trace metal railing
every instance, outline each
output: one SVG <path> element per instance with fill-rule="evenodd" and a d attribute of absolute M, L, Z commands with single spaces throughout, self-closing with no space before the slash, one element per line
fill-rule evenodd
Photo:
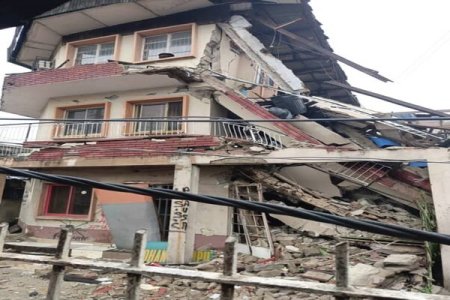
<path fill-rule="evenodd" d="M 236 239 L 230 236 L 225 240 L 223 259 L 223 273 L 201 271 L 163 266 L 146 266 L 144 262 L 145 247 L 147 240 L 147 231 L 139 230 L 135 233 L 131 259 L 127 262 L 122 261 L 118 262 L 101 260 L 91 260 L 79 258 L 73 258 L 69 256 L 71 247 L 72 231 L 68 228 L 62 228 L 56 248 L 54 257 L 32 254 L 22 254 L 3 252 L 8 225 L 4 222 L 0 227 L 0 260 L 9 260 L 30 263 L 52 265 L 47 292 L 47 299 L 60 299 L 64 275 L 67 268 L 98 269 L 104 272 L 110 272 L 126 274 L 127 278 L 127 285 L 124 289 L 125 299 L 136 300 L 141 298 L 141 285 L 145 277 L 160 276 L 166 276 L 188 280 L 214 282 L 221 285 L 221 291 L 220 300 L 234 300 L 235 286 L 246 286 L 272 288 L 315 294 L 334 296 L 336 299 L 345 300 L 357 298 L 384 299 L 440 300 L 449 299 L 449 296 L 383 289 L 352 286 L 349 281 L 349 247 L 347 242 L 341 242 L 335 246 L 335 280 L 336 284 L 278 278 L 274 277 L 268 278 L 237 274 L 237 256 Z"/>
<path fill-rule="evenodd" d="M 4 124 L 0 125 L 0 143 L 10 143 L 21 144 L 25 142 L 46 141 L 71 141 L 106 139 L 119 139 L 119 138 L 177 136 L 190 135 L 208 135 L 246 141 L 257 144 L 278 149 L 283 147 L 282 139 L 285 135 L 267 128 L 246 123 L 232 122 L 225 120 L 197 120 L 183 119 L 179 120 L 167 119 L 147 119 L 145 120 L 131 120 L 87 121 L 82 122 L 76 121 L 46 122 L 11 124 Z"/>

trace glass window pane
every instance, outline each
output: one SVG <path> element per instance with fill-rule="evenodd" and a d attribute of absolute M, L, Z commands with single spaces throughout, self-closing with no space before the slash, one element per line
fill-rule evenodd
<path fill-rule="evenodd" d="M 166 34 L 167 35 L 162 35 L 146 37 L 144 41 L 143 60 L 157 59 L 159 54 L 162 53 L 167 52 L 167 41 L 168 35 Z"/>
<path fill-rule="evenodd" d="M 85 125 L 85 133 L 88 135 L 93 134 L 97 134 L 101 133 L 102 129 L 102 122 L 87 122 Z M 104 115 L 104 110 L 103 106 L 98 108 L 93 108 L 87 109 L 86 115 L 86 119 L 90 120 L 93 119 L 103 119 Z"/>
<path fill-rule="evenodd" d="M 97 61 L 97 63 L 106 63 L 109 59 L 113 59 L 114 49 L 114 43 L 105 43 L 107 44 L 102 44 L 100 45 L 99 54 Z"/>
<path fill-rule="evenodd" d="M 78 187 L 74 187 L 74 192 L 71 205 L 69 212 L 69 214 L 80 215 L 85 215 L 89 214 L 89 211 L 91 203 L 92 189 L 90 188 Z"/>
<path fill-rule="evenodd" d="M 82 134 L 84 131 L 84 126 L 82 122 L 78 122 L 74 121 L 76 122 L 66 122 L 64 125 L 64 136 L 76 136 Z M 73 119 L 85 119 L 86 117 L 86 110 L 84 109 L 80 109 L 76 110 L 68 110 L 66 113 L 66 119 L 72 120 Z"/>
<path fill-rule="evenodd" d="M 47 212 L 49 213 L 58 214 L 64 214 L 66 213 L 69 200 L 70 192 L 70 187 L 66 186 L 50 186 L 49 189 L 51 189 L 50 192 L 50 198 L 49 200 Z"/>
<path fill-rule="evenodd" d="M 86 118 L 87 119 L 103 119 L 104 115 L 104 108 L 102 107 L 98 107 L 96 108 L 91 108 L 87 109 Z"/>
<path fill-rule="evenodd" d="M 87 45 L 85 46 L 81 46 L 77 48 L 77 53 L 76 57 L 75 64 L 82 64 L 80 65 L 87 64 L 94 64 L 95 62 L 97 47 L 97 45 Z"/>
<path fill-rule="evenodd" d="M 170 102 L 169 105 L 167 115 L 169 117 L 178 117 L 182 116 L 182 102 L 180 101 L 178 102 Z"/>
<path fill-rule="evenodd" d="M 170 102 L 168 105 L 167 117 L 181 117 L 182 115 L 182 102 L 180 101 L 178 102 Z M 173 131 L 177 131 L 182 129 L 182 124 L 181 122 L 173 121 L 169 121 L 168 124 L 168 130 Z"/>
<path fill-rule="evenodd" d="M 102 122 L 67 122 L 64 126 L 64 136 L 72 136 L 87 135 L 98 134 L 102 132 Z M 104 107 L 97 107 L 95 108 L 82 109 L 68 110 L 66 113 L 66 119 L 90 120 L 91 119 L 104 119 Z"/>
<path fill-rule="evenodd" d="M 161 103 L 159 104 L 143 104 L 138 106 L 136 111 L 140 114 L 135 117 L 144 119 L 147 118 L 160 118 L 165 116 L 166 104 Z M 138 122 L 136 125 L 136 131 L 152 131 L 160 129 L 162 125 L 162 122 Z"/>
<path fill-rule="evenodd" d="M 141 110 L 140 108 L 141 113 L 140 118 L 151 118 L 164 117 L 165 109 L 165 104 L 163 103 L 161 104 L 147 104 L 141 105 Z"/>
<path fill-rule="evenodd" d="M 189 55 L 191 52 L 191 31 L 182 31 L 184 32 L 179 32 L 171 33 L 170 36 L 171 36 L 170 41 L 169 52 L 177 56 Z"/>
<path fill-rule="evenodd" d="M 85 119 L 86 117 L 86 110 L 84 109 L 81 109 L 77 110 L 68 110 L 66 114 L 66 119 Z"/>

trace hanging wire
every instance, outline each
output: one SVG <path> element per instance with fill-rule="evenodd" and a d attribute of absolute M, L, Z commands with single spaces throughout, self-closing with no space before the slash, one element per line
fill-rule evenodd
<path fill-rule="evenodd" d="M 94 188 L 120 192 L 125 192 L 149 196 L 171 198 L 186 200 L 215 205 L 227 206 L 265 213 L 271 213 L 285 215 L 320 222 L 331 224 L 364 231 L 419 241 L 427 241 L 441 244 L 450 245 L 450 236 L 448 235 L 403 227 L 398 225 L 388 224 L 374 221 L 360 220 L 347 217 L 343 217 L 321 212 L 267 203 L 259 203 L 236 199 L 195 194 L 166 189 L 156 188 L 143 188 L 133 187 L 122 184 L 104 183 L 89 179 L 77 177 L 60 175 L 52 175 L 34 171 L 13 169 L 14 168 L 0 167 L 0 173 L 16 176 L 32 178 L 62 184 Z"/>

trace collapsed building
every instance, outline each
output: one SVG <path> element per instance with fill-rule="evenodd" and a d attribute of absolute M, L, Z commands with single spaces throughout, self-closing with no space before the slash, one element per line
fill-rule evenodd
<path fill-rule="evenodd" d="M 337 61 L 343 62 L 381 80 L 388 80 L 375 72 L 334 54 L 307 0 L 294 4 L 290 1 L 236 1 L 224 4 L 219 1 L 146 0 L 71 1 L 33 19 L 28 25 L 18 28 L 8 54 L 11 62 L 30 68 L 30 72 L 5 77 L 1 110 L 37 119 L 27 123 L 1 126 L 3 165 L 55 174 L 63 174 L 147 188 L 163 188 L 254 201 L 271 201 L 335 214 L 402 225 L 413 228 L 424 228 L 419 215 L 434 205 L 439 233 L 449 233 L 445 215 L 450 207 L 445 201 L 449 190 L 444 181 L 448 173 L 447 128 L 443 126 L 416 125 L 392 120 L 377 120 L 380 114 L 362 107 L 347 87 L 346 76 Z M 276 257 L 279 244 L 301 249 L 297 244 L 288 245 L 270 229 L 273 224 L 283 225 L 315 237 L 333 238 L 352 235 L 331 226 L 275 215 L 266 215 L 207 204 L 69 186 L 32 179 L 27 181 L 20 208 L 19 225 L 29 236 L 54 239 L 62 225 L 68 222 L 75 228 L 74 237 L 80 240 L 115 244 L 119 248 L 130 248 L 134 230 L 146 227 L 151 242 L 167 242 L 167 262 L 184 263 L 191 261 L 196 251 L 222 248 L 226 237 L 231 234 L 239 236 L 239 251 L 261 258 Z M 450 268 L 443 262 L 444 283 L 450 283 Z M 450 261 L 450 250 L 442 246 L 442 261 Z M 352 238 L 361 240 L 361 232 L 356 232 Z"/>

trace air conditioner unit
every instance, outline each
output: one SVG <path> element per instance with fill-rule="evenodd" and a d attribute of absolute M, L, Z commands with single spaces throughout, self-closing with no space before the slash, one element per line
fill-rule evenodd
<path fill-rule="evenodd" d="M 38 60 L 37 63 L 37 69 L 41 70 L 44 69 L 51 69 L 52 67 L 52 61 L 44 60 Z"/>

